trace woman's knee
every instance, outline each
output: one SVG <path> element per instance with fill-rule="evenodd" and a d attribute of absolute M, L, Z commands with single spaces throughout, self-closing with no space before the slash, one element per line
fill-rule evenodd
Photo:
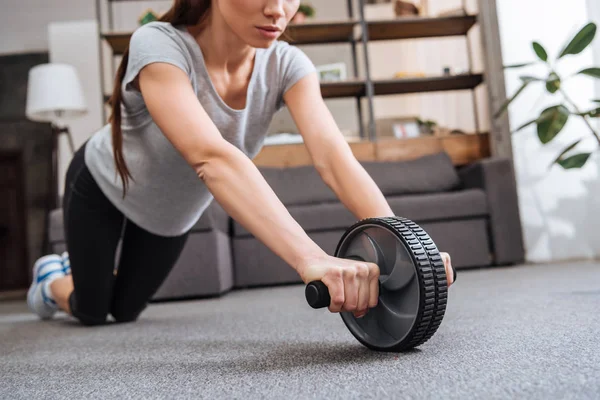
<path fill-rule="evenodd" d="M 142 312 L 146 307 L 146 306 L 139 308 L 135 308 L 133 309 L 117 305 L 112 308 L 111 313 L 112 316 L 117 323 L 127 323 L 136 321 Z"/>
<path fill-rule="evenodd" d="M 78 319 L 80 323 L 86 326 L 94 326 L 103 325 L 107 323 L 108 312 L 97 312 L 99 311 L 89 312 L 92 310 L 80 310 L 77 304 L 76 297 L 73 291 L 70 296 L 68 301 L 71 315 Z"/>

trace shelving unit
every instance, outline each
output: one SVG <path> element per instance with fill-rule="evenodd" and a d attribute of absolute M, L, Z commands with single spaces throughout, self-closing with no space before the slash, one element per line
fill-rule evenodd
<path fill-rule="evenodd" d="M 336 82 L 321 82 L 322 96 L 327 99 L 342 98 L 355 98 L 360 129 L 360 137 L 370 142 L 377 142 L 375 124 L 373 98 L 378 96 L 464 90 L 472 91 L 476 133 L 487 139 L 488 135 L 481 132 L 477 107 L 475 89 L 484 82 L 486 76 L 472 72 L 472 57 L 468 34 L 473 26 L 479 23 L 479 15 L 468 15 L 463 1 L 464 16 L 399 18 L 391 20 L 367 21 L 364 14 L 365 0 L 355 0 L 358 5 L 358 16 L 355 16 L 352 0 L 347 0 L 347 19 L 342 21 L 318 22 L 290 25 L 281 40 L 285 40 L 294 45 L 306 45 L 338 43 L 349 43 L 352 50 L 353 76 L 346 81 Z M 372 79 L 370 71 L 368 43 L 374 41 L 443 37 L 462 36 L 467 41 L 469 72 L 464 74 L 404 79 Z M 116 32 L 112 30 L 112 17 L 109 16 L 109 27 L 101 30 L 101 38 L 109 44 L 112 51 L 112 57 L 122 54 L 128 45 L 132 32 Z M 358 77 L 357 46 L 361 46 L 364 54 L 364 77 Z M 363 108 L 361 99 L 367 98 L 367 127 L 363 121 Z M 111 3 L 136 0 L 95 0 L 108 2 L 109 12 L 112 12 Z M 484 157 L 489 155 L 489 147 L 480 155 Z"/>
<path fill-rule="evenodd" d="M 430 18 L 432 17 L 404 18 L 396 20 L 372 21 L 367 22 L 369 40 L 372 41 L 442 37 L 461 36 L 466 35 L 477 22 L 477 17 L 473 15 L 467 15 L 463 16 L 443 17 Z"/>

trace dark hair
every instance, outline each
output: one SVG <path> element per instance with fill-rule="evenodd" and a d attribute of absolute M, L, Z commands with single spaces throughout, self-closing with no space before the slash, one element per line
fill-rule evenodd
<path fill-rule="evenodd" d="M 123 183 L 123 196 L 125 196 L 129 182 L 129 178 L 133 179 L 124 159 L 122 150 L 123 140 L 121 125 L 122 120 L 121 115 L 121 109 L 122 97 L 121 86 L 127 69 L 129 54 L 129 47 L 124 52 L 121 62 L 117 71 L 112 95 L 109 101 L 111 108 L 111 115 L 109 120 L 111 124 L 112 132 L 112 142 L 114 159 L 117 171 L 121 178 Z M 211 6 L 211 0 L 174 0 L 174 5 L 158 21 L 171 23 L 173 25 L 196 25 L 207 16 Z"/>

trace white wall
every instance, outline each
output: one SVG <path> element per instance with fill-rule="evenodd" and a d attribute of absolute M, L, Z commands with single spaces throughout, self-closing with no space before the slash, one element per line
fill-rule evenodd
<path fill-rule="evenodd" d="M 44 52 L 48 50 L 48 24 L 55 21 L 68 21 L 95 18 L 95 0 L 1 0 L 0 23 L 0 54 L 6 54 L 36 52 Z"/>
<path fill-rule="evenodd" d="M 573 119 L 553 142 L 545 146 L 540 145 L 534 126 L 513 136 L 515 163 L 528 260 L 534 262 L 600 257 L 600 242 L 597 231 L 600 221 L 600 183 L 598 154 L 581 170 L 564 171 L 559 167 L 548 168 L 553 159 L 569 144 L 581 137 L 588 138 L 578 149 L 593 149 L 597 146 L 581 120 Z M 557 54 L 568 39 L 590 20 L 586 0 L 575 0 L 566 7 L 548 7 L 548 0 L 502 0 L 497 2 L 499 15 L 504 61 L 508 64 L 534 60 L 530 42 L 537 39 L 546 47 L 551 58 Z M 513 129 L 525 122 L 536 117 L 542 109 L 559 101 L 560 97 L 544 94 L 544 88 L 539 86 L 527 92 L 510 109 L 510 118 Z M 594 97 L 594 84 L 592 78 L 578 77 L 565 84 L 564 88 L 582 108 L 590 106 L 589 100 Z M 566 76 L 594 63 L 591 49 L 579 56 L 567 58 L 559 71 Z M 522 71 L 506 70 L 507 91 L 510 96 L 519 86 L 518 76 L 523 73 L 543 76 L 545 69 L 541 67 L 530 67 Z"/>

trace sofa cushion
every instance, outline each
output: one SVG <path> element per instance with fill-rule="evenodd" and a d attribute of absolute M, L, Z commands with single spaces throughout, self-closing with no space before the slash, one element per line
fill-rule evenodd
<path fill-rule="evenodd" d="M 49 221 L 49 235 L 48 239 L 50 243 L 54 243 L 61 242 L 65 241 L 65 235 L 63 227 L 64 226 L 63 217 L 63 211 L 61 207 L 50 212 Z"/>
<path fill-rule="evenodd" d="M 328 201 L 333 202 L 337 200 L 337 196 L 324 182 L 316 169 L 312 166 L 304 166 L 300 167 L 279 168 L 265 167 L 260 167 L 260 170 L 268 184 L 273 190 L 284 205 L 314 204 Z"/>
<path fill-rule="evenodd" d="M 386 198 L 395 214 L 418 222 L 439 221 L 466 218 L 474 218 L 488 215 L 485 192 L 479 189 L 472 189 L 468 190 L 430 194 L 408 195 Z M 337 229 L 345 229 L 356 222 L 356 218 L 339 202 L 330 202 L 316 205 L 304 205 L 288 207 L 290 214 L 305 230 L 310 232 Z M 232 234 L 237 237 L 250 236 L 249 232 L 235 221 Z"/>
<path fill-rule="evenodd" d="M 460 186 L 460 178 L 448 154 L 444 152 L 424 156 L 414 160 L 398 162 L 362 162 L 363 166 L 381 190 L 385 196 L 390 196 L 406 194 L 413 194 L 443 192 L 455 189 Z"/>
<path fill-rule="evenodd" d="M 460 184 L 459 176 L 448 154 L 444 152 L 425 156 L 414 160 L 397 162 L 361 162 L 367 172 L 386 196 L 408 194 L 442 192 L 458 188 Z M 312 166 L 283 168 L 261 167 L 260 170 L 267 182 L 286 206 L 296 205 L 315 204 L 326 202 L 334 202 L 338 200 L 335 194 L 323 181 L 316 169 Z"/>

